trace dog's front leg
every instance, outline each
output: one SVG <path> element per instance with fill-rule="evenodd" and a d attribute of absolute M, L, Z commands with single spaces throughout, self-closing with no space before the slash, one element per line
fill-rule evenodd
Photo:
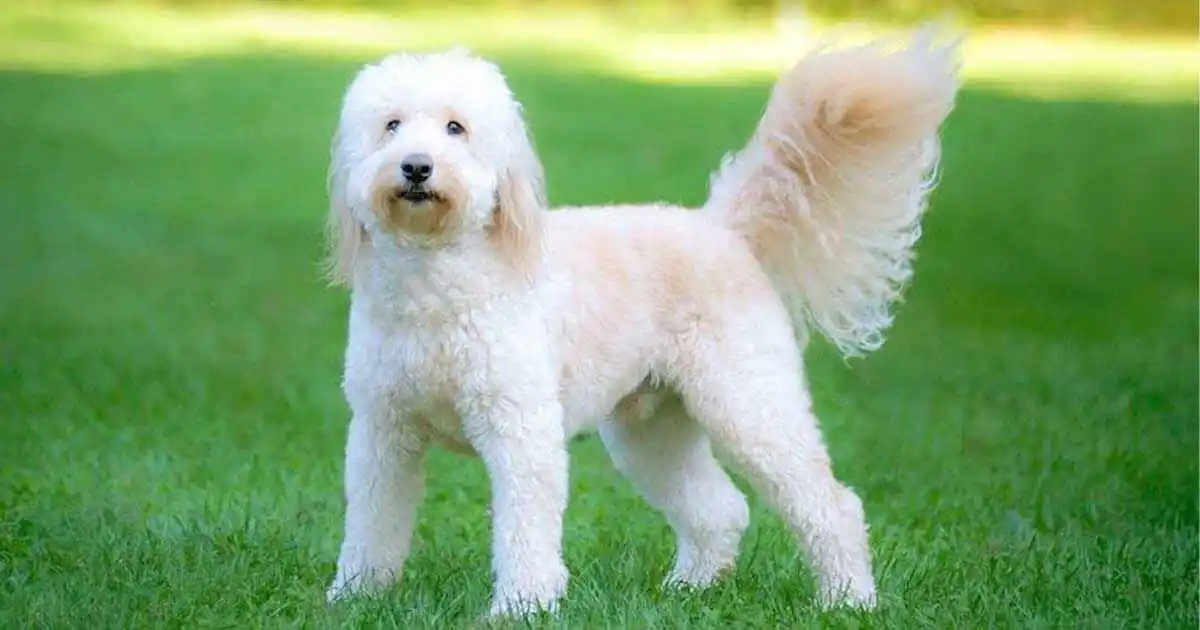
<path fill-rule="evenodd" d="M 512 398 L 510 392 L 474 404 L 464 415 L 465 427 L 490 476 L 492 493 L 494 597 L 490 615 L 520 615 L 541 610 L 552 610 L 565 592 L 569 574 L 562 559 L 562 529 L 568 491 L 568 457 L 563 430 L 562 408 L 551 387 L 549 392 Z"/>
<path fill-rule="evenodd" d="M 346 449 L 345 472 L 346 513 L 344 538 L 337 565 L 337 574 L 327 593 L 330 601 L 356 592 L 377 590 L 393 583 L 399 576 L 410 549 L 415 517 L 424 489 L 423 459 L 425 450 L 424 438 L 415 429 L 389 413 L 375 414 L 358 410 L 351 421 Z"/>

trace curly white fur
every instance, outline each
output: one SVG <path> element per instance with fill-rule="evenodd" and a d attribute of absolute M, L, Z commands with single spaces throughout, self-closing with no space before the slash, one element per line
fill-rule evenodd
<path fill-rule="evenodd" d="M 745 499 L 713 455 L 725 452 L 794 531 L 816 569 L 821 603 L 870 607 L 876 601 L 864 513 L 857 495 L 835 479 L 807 391 L 792 312 L 803 312 L 845 349 L 876 347 L 889 307 L 910 272 L 908 262 L 936 153 L 938 128 L 950 109 L 957 84 L 951 50 L 919 44 L 895 54 L 875 47 L 810 55 L 782 77 L 749 144 L 715 176 L 711 200 L 702 211 L 658 205 L 546 210 L 540 164 L 516 102 L 499 68 L 464 51 L 390 57 L 362 69 L 347 91 L 333 145 L 330 186 L 331 275 L 353 288 L 343 386 L 352 414 L 346 451 L 346 533 L 330 598 L 395 581 L 406 559 L 424 484 L 422 460 L 430 444 L 480 456 L 492 481 L 494 615 L 553 608 L 566 591 L 568 571 L 562 560 L 562 516 L 567 500 L 567 439 L 597 429 L 616 466 L 670 522 L 677 536 L 677 556 L 668 583 L 707 586 L 732 566 L 749 516 Z M 400 166 L 416 154 L 429 158 L 433 172 L 417 196 Z"/>

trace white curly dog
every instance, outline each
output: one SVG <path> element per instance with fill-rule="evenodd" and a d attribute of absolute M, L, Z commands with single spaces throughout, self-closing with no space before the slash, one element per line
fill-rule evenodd
<path fill-rule="evenodd" d="M 658 204 L 548 210 L 541 167 L 518 105 L 500 69 L 464 50 L 389 56 L 360 70 L 345 95 L 333 143 L 330 182 L 331 274 L 352 292 L 343 388 L 352 414 L 345 455 L 345 532 L 329 599 L 386 586 L 397 579 L 408 554 L 424 483 L 423 457 L 433 444 L 480 456 L 491 481 L 494 590 L 491 615 L 521 614 L 555 607 L 567 589 L 568 571 L 562 557 L 562 526 L 568 491 L 568 439 L 597 429 L 617 469 L 670 521 L 678 544 L 668 584 L 704 587 L 732 566 L 749 519 L 747 502 L 713 453 L 737 467 L 794 532 L 815 569 L 820 604 L 871 607 L 877 602 L 864 511 L 859 497 L 836 479 L 812 407 L 800 356 L 813 325 L 849 356 L 879 348 L 893 305 L 911 274 L 911 260 L 940 154 L 939 133 L 959 91 L 957 43 L 937 44 L 924 34 L 896 48 L 880 43 L 812 51 L 782 75 L 748 144 L 714 173 L 709 201 L 698 211 Z"/>

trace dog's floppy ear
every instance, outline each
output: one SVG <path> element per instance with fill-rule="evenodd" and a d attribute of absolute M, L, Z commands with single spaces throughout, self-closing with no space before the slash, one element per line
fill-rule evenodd
<path fill-rule="evenodd" d="M 365 227 L 353 215 L 348 198 L 348 182 L 350 171 L 349 162 L 342 156 L 345 150 L 342 146 L 343 133 L 340 129 L 334 133 L 331 150 L 331 160 L 328 175 L 329 208 L 326 226 L 327 257 L 325 267 L 325 277 L 335 286 L 352 286 L 354 265 L 366 240 Z"/>
<path fill-rule="evenodd" d="M 514 132 L 513 153 L 506 168 L 501 171 L 489 235 L 492 242 L 513 265 L 527 274 L 533 271 L 541 257 L 542 237 L 546 199 L 543 167 L 537 155 L 531 138 L 523 123 L 518 119 Z"/>

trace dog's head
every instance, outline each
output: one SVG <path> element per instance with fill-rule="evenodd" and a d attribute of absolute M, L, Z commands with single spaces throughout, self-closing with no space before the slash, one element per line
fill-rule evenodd
<path fill-rule="evenodd" d="M 485 241 L 518 268 L 536 263 L 540 247 L 541 216 L 545 203 L 543 171 L 522 118 L 521 108 L 498 67 L 459 48 L 441 54 L 397 54 L 362 68 L 346 91 L 331 153 L 329 235 L 331 280 L 350 285 L 357 260 L 364 249 L 381 240 L 435 247 L 474 235 L 486 235 Z"/>

